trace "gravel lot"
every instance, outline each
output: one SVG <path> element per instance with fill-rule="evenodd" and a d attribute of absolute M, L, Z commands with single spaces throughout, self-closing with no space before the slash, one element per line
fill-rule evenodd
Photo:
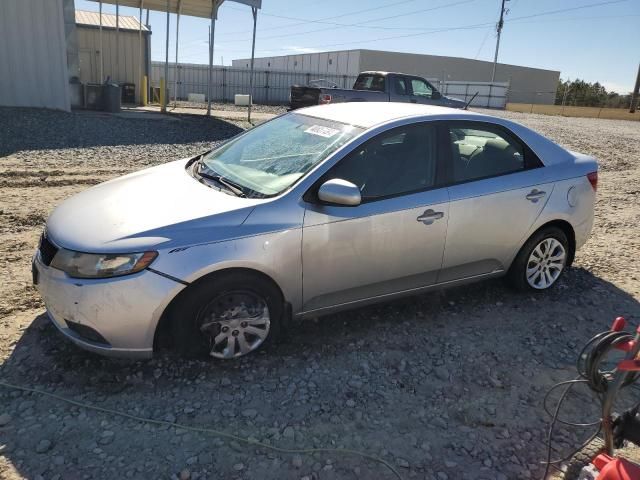
<path fill-rule="evenodd" d="M 122 412 L 191 426 L 210 427 L 286 448 L 322 447 L 355 449 L 389 460 L 404 478 L 451 479 L 518 479 L 541 478 L 547 423 L 541 405 L 543 395 L 553 383 L 575 377 L 574 362 L 581 345 L 619 314 L 640 321 L 640 270 L 638 228 L 640 221 L 640 129 L 637 123 L 495 112 L 526 124 L 566 146 L 600 158 L 601 170 L 594 233 L 556 289 L 541 295 L 519 295 L 497 280 L 340 314 L 296 326 L 287 341 L 257 355 L 234 362 L 215 363 L 186 360 L 164 353 L 147 362 L 113 361 L 86 353 L 65 342 L 43 316 L 42 304 L 31 285 L 29 263 L 45 218 L 57 203 L 88 186 L 128 172 L 198 152 L 240 130 L 236 125 L 200 117 L 179 117 L 173 120 L 125 119 L 105 115 L 0 109 L 0 359 L 0 379 Z M 0 478 L 66 479 L 103 478 L 373 479 L 394 478 L 384 466 L 358 456 L 323 453 L 289 455 L 171 426 L 150 425 L 71 405 L 37 395 L 0 388 Z M 558 450 L 570 449 L 591 432 L 560 427 L 555 438 Z M 573 398 L 569 409 L 576 418 L 595 414 L 583 398 Z"/>
<path fill-rule="evenodd" d="M 251 107 L 253 112 L 274 114 L 278 115 L 286 112 L 290 106 L 286 105 L 263 105 L 255 104 Z M 212 103 L 212 110 L 232 111 L 235 112 L 239 111 L 246 112 L 247 107 L 241 107 L 231 103 Z M 207 104 L 205 103 L 182 101 L 177 101 L 177 107 L 207 109 Z M 170 102 L 170 106 L 174 105 Z"/>

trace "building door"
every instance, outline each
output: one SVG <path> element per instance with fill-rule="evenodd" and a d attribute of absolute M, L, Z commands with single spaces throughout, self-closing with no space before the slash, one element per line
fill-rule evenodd
<path fill-rule="evenodd" d="M 79 59 L 80 81 L 83 83 L 99 83 L 97 68 L 97 63 L 99 59 L 98 55 L 94 53 L 92 49 L 79 49 Z"/>

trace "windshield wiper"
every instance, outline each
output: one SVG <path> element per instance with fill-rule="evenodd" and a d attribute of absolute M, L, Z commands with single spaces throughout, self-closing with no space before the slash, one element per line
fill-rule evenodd
<path fill-rule="evenodd" d="M 198 160 L 199 163 L 198 174 L 200 177 L 212 180 L 222 185 L 237 196 L 242 198 L 246 198 L 247 196 L 241 186 L 217 174 L 209 174 L 203 172 L 203 164 L 201 160 Z"/>

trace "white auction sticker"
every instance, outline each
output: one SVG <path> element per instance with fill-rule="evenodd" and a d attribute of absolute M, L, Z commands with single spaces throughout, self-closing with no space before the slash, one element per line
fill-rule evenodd
<path fill-rule="evenodd" d="M 329 138 L 339 133 L 339 130 L 331 128 L 318 125 L 313 125 L 305 130 L 306 133 L 310 133 L 316 135 L 327 138 Z"/>

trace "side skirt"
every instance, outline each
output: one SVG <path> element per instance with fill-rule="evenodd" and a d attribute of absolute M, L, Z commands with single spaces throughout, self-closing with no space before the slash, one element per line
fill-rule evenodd
<path fill-rule="evenodd" d="M 486 279 L 504 276 L 506 272 L 502 269 L 487 273 L 445 282 L 438 283 L 423 287 L 391 293 L 354 301 L 302 312 L 296 314 L 294 318 L 297 320 L 302 320 L 310 318 L 314 318 L 329 314 L 393 300 L 405 297 L 414 296 L 431 291 L 445 288 L 458 286 Z"/>

